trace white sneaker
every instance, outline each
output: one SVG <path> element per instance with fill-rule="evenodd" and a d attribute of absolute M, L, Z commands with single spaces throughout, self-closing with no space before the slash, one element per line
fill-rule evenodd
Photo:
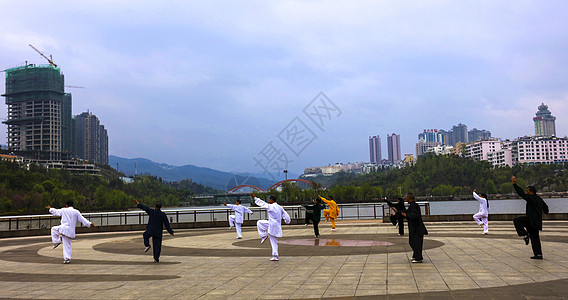
<path fill-rule="evenodd" d="M 235 237 L 238 239 L 242 239 L 242 237 Z"/>
<path fill-rule="evenodd" d="M 63 264 L 69 264 L 70 263 L 70 259 L 64 259 Z"/>
<path fill-rule="evenodd" d="M 231 230 L 233 227 L 234 226 L 231 226 L 227 229 Z"/>
<path fill-rule="evenodd" d="M 483 232 L 484 235 L 487 235 L 489 233 L 487 232 Z"/>
<path fill-rule="evenodd" d="M 267 236 L 264 237 L 263 236 L 260 242 L 261 244 L 264 243 L 267 238 Z"/>
<path fill-rule="evenodd" d="M 53 249 L 57 248 L 61 243 L 61 242 L 57 243 L 54 243 L 53 245 Z"/>
<path fill-rule="evenodd" d="M 146 248 L 145 246 L 144 252 L 148 252 L 148 251 L 151 247 L 152 246 L 147 246 Z"/>
<path fill-rule="evenodd" d="M 335 231 L 334 227 L 333 229 L 332 227 L 331 231 Z"/>
<path fill-rule="evenodd" d="M 272 261 L 278 261 L 279 260 L 278 257 L 273 257 L 269 260 Z"/>
<path fill-rule="evenodd" d="M 398 228 L 399 226 L 399 222 L 397 222 L 395 228 Z"/>

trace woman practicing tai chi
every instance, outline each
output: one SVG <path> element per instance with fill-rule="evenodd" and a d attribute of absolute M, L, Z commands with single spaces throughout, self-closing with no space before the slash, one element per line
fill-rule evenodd
<path fill-rule="evenodd" d="M 489 206 L 486 194 L 482 194 L 478 195 L 476 192 L 476 189 L 474 189 L 473 194 L 474 198 L 480 203 L 479 208 L 479 212 L 473 215 L 473 218 L 479 226 L 482 226 L 484 230 L 483 234 L 488 234 L 488 220 Z"/>
<path fill-rule="evenodd" d="M 290 224 L 291 220 L 288 214 L 281 206 L 276 203 L 276 196 L 269 196 L 269 203 L 266 202 L 256 197 L 254 193 L 251 193 L 251 197 L 259 207 L 265 208 L 268 214 L 269 220 L 257 220 L 257 226 L 258 232 L 262 243 L 269 237 L 272 249 L 272 256 L 271 261 L 278 261 L 278 237 L 282 237 L 281 219 L 285 219 L 286 224 Z"/>
<path fill-rule="evenodd" d="M 329 207 L 329 209 L 324 209 L 323 212 L 326 221 L 330 219 L 331 219 L 332 227 L 331 231 L 335 231 L 335 220 L 339 214 L 340 212 L 337 204 L 330 195 L 329 200 L 328 200 L 318 195 L 319 198 L 326 203 Z"/>

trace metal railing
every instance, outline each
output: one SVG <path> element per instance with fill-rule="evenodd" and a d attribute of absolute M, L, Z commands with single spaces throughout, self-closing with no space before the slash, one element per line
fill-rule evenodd
<path fill-rule="evenodd" d="M 223 222 L 228 222 L 229 215 L 233 214 L 231 209 L 224 207 L 217 208 L 193 208 L 167 209 L 163 210 L 166 214 L 171 223 L 202 223 L 207 222 L 212 223 Z M 60 217 L 44 214 L 46 215 L 39 215 L 11 216 L 0 217 L 0 231 L 36 230 L 47 229 L 60 224 Z M 95 213 L 84 213 L 83 215 L 97 226 L 145 225 L 148 221 L 148 215 L 142 210 L 134 211 L 111 212 Z M 355 203 L 353 204 L 339 204 L 340 213 L 337 219 L 380 219 L 384 216 L 389 215 L 388 206 L 382 203 Z M 245 214 L 244 221 L 254 221 L 268 218 L 266 210 L 259 207 L 250 207 L 254 214 Z M 305 209 L 301 206 L 283 206 L 291 218 L 300 220 L 305 218 Z M 429 214 L 429 205 L 427 202 L 419 203 L 422 209 L 423 214 Z M 83 226 L 79 222 L 78 226 Z"/>

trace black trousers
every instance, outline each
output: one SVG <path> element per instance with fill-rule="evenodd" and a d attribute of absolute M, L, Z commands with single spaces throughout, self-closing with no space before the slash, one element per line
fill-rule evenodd
<path fill-rule="evenodd" d="M 409 232 L 409 244 L 413 251 L 413 258 L 417 260 L 423 260 L 422 252 L 424 235 L 422 234 L 418 234 Z"/>
<path fill-rule="evenodd" d="M 314 231 L 315 236 L 319 236 L 319 221 L 313 221 L 313 225 Z"/>
<path fill-rule="evenodd" d="M 530 239 L 532 248 L 534 255 L 542 255 L 542 251 L 541 244 L 539 236 L 539 230 L 534 228 L 530 224 L 530 218 L 527 216 L 516 217 L 513 221 L 516 231 L 519 236 L 526 236 L 528 232 Z"/>
<path fill-rule="evenodd" d="M 312 221 L 313 219 L 313 214 L 314 216 L 313 212 L 307 210 L 305 214 L 305 224 L 309 224 L 311 219 Z"/>
<path fill-rule="evenodd" d="M 399 226 L 398 229 L 400 235 L 404 235 L 404 217 L 401 215 L 391 215 L 390 218 L 391 221 L 394 226 L 398 223 Z"/>
<path fill-rule="evenodd" d="M 160 238 L 144 232 L 143 234 L 144 244 L 146 247 L 150 246 L 149 240 L 151 236 L 153 244 L 152 246 L 153 252 L 153 257 L 156 262 L 159 262 L 159 259 L 161 252 L 162 238 Z"/>

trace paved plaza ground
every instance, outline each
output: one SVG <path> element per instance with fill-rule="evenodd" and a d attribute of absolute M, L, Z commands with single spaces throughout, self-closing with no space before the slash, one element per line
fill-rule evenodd
<path fill-rule="evenodd" d="M 472 222 L 447 222 L 425 223 L 430 233 L 425 239 L 424 264 L 409 264 L 411 255 L 407 236 L 399 237 L 393 225 L 376 221 L 338 221 L 336 232 L 331 232 L 329 223 L 320 223 L 322 234 L 319 239 L 314 239 L 312 226 L 283 226 L 284 234 L 280 246 L 280 262 L 270 262 L 270 242 L 260 244 L 255 227 L 245 227 L 242 240 L 237 241 L 235 231 L 226 228 L 177 230 L 174 237 L 165 234 L 161 263 L 153 263 L 151 251 L 144 253 L 141 232 L 94 233 L 78 235 L 73 244 L 73 258 L 71 264 L 62 265 L 62 247 L 52 249 L 50 236 L 0 239 L 0 298 L 79 299 L 305 299 L 313 298 L 364 299 L 568 299 L 568 221 L 545 221 L 542 235 L 544 260 L 531 260 L 532 251 L 515 233 L 512 222 L 490 222 L 490 235 L 482 235 L 482 229 Z"/>

